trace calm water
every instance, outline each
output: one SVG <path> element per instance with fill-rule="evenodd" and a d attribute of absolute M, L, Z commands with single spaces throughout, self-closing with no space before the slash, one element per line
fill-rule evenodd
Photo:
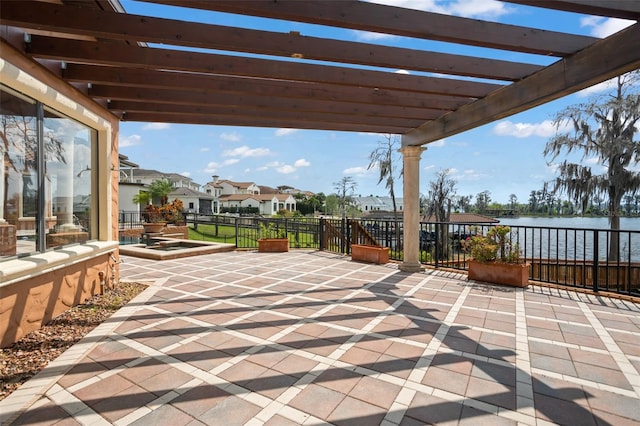
<path fill-rule="evenodd" d="M 576 230 L 561 231 L 530 228 L 522 228 L 516 231 L 521 249 L 526 252 L 527 257 L 535 257 L 586 260 L 593 259 L 596 239 L 598 246 L 598 257 L 601 261 L 606 259 L 609 244 L 607 232 L 609 225 L 607 218 L 576 217 L 568 218 L 526 217 L 517 218 L 500 218 L 501 224 L 517 227 L 579 228 L 588 231 Z M 620 261 L 627 261 L 640 262 L 640 232 L 623 232 L 627 231 L 640 231 L 640 218 L 621 218 L 620 247 Z"/>
<path fill-rule="evenodd" d="M 570 228 L 603 229 L 604 230 L 609 229 L 608 218 L 604 217 L 523 217 L 516 218 L 499 218 L 501 224 L 517 226 L 538 226 L 547 227 Z M 640 230 L 640 218 L 629 218 L 623 217 L 621 220 L 621 230 Z"/>

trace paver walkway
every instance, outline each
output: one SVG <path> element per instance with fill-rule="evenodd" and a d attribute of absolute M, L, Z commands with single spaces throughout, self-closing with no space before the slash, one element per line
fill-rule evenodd
<path fill-rule="evenodd" d="M 442 272 L 402 273 L 392 264 L 382 266 L 357 263 L 327 252 L 295 251 L 279 254 L 229 252 L 161 262 L 125 257 L 121 279 L 157 282 L 36 377 L 0 404 L 0 421 L 18 424 L 263 425 L 337 424 L 342 425 L 503 424 L 640 425 L 640 307 L 628 302 L 533 286 L 525 290 L 468 282 L 465 276 Z"/>

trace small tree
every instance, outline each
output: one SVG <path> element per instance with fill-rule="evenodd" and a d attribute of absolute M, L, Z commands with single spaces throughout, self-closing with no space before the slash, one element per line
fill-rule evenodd
<path fill-rule="evenodd" d="M 608 198 L 608 211 L 611 230 L 620 230 L 621 198 L 627 193 L 635 193 L 640 186 L 640 173 L 632 169 L 640 160 L 640 142 L 637 138 L 637 124 L 640 119 L 640 97 L 636 83 L 640 78 L 640 70 L 617 77 L 615 92 L 594 99 L 588 103 L 570 106 L 557 114 L 554 120 L 557 130 L 568 123 L 572 129 L 567 132 L 557 133 L 547 144 L 543 153 L 552 162 L 561 155 L 568 154 L 574 151 L 582 151 L 581 160 L 597 158 L 604 169 L 603 174 L 596 174 L 591 166 L 565 160 L 559 164 L 558 169 L 560 175 L 556 180 L 554 189 L 564 191 L 586 210 L 589 200 L 605 194 Z M 618 260 L 619 234 L 612 231 L 609 246 L 609 260 Z"/>
<path fill-rule="evenodd" d="M 174 190 L 174 186 L 169 180 L 165 179 L 157 179 L 152 182 L 148 190 L 153 202 L 154 201 L 158 200 L 160 205 L 164 205 L 168 203 L 168 195 Z"/>
<path fill-rule="evenodd" d="M 476 195 L 476 200 L 475 207 L 477 212 L 482 213 L 486 212 L 491 202 L 490 192 L 488 190 L 484 190 L 486 191 L 481 192 Z"/>
<path fill-rule="evenodd" d="M 389 189 L 389 194 L 392 200 L 394 218 L 397 214 L 397 209 L 395 193 L 395 182 L 397 171 L 397 166 L 398 158 L 397 154 L 399 142 L 397 137 L 387 133 L 384 140 L 380 141 L 376 149 L 370 153 L 369 158 L 370 162 L 367 169 L 377 167 L 379 171 L 379 175 L 378 184 L 385 182 L 385 188 Z M 399 173 L 398 177 L 402 175 Z"/>
<path fill-rule="evenodd" d="M 440 222 L 436 227 L 438 246 L 438 252 L 441 259 L 447 259 L 449 255 L 448 232 L 448 223 L 450 219 L 452 201 L 455 195 L 455 189 L 456 181 L 448 176 L 450 171 L 448 168 L 440 171 L 437 175 L 435 180 L 430 182 L 428 195 L 426 196 L 427 207 L 426 211 L 427 217 L 434 215 L 436 222 Z"/>
<path fill-rule="evenodd" d="M 342 217 L 346 217 L 347 207 L 353 203 L 353 194 L 357 188 L 357 184 L 354 179 L 350 176 L 345 176 L 339 181 L 333 183 L 336 194 L 338 198 L 338 206 L 340 210 Z"/>

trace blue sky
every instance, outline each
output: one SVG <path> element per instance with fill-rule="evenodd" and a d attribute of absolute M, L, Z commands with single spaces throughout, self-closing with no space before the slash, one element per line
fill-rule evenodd
<path fill-rule="evenodd" d="M 210 181 L 213 174 L 234 181 L 249 181 L 268 186 L 288 185 L 303 190 L 328 194 L 334 192 L 334 182 L 351 175 L 357 183 L 356 195 L 389 195 L 383 184 L 378 185 L 378 170 L 367 170 L 369 153 L 384 139 L 384 135 L 345 132 L 153 123 L 122 123 L 120 127 L 120 152 L 144 168 L 183 174 L 201 185 Z M 428 145 L 422 156 L 420 184 L 421 193 L 427 193 L 429 184 L 440 170 L 450 169 L 450 176 L 457 181 L 457 195 L 474 195 L 487 189 L 493 201 L 507 203 L 510 194 L 515 194 L 520 202 L 526 202 L 531 191 L 539 189 L 556 176 L 553 165 L 549 165 L 542 154 L 546 143 L 554 133 L 551 121 L 555 113 L 570 105 L 583 102 L 606 89 L 605 83 L 545 105 Z M 491 0 L 380 0 L 376 2 L 428 11 L 598 37 L 603 37 L 630 25 L 629 21 L 550 11 Z M 305 35 L 446 52 L 444 43 L 346 30 L 333 30 L 325 27 L 224 14 L 199 12 L 192 16 L 184 9 L 128 0 L 120 0 L 127 12 L 131 13 L 283 32 L 298 31 Z M 548 65 L 554 58 L 462 46 L 455 53 Z M 396 192 L 402 196 L 401 180 Z M 390 72 L 407 72 L 402 70 L 386 70 Z"/>

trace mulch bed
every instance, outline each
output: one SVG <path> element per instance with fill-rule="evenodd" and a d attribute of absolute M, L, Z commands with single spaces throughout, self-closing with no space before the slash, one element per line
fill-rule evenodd
<path fill-rule="evenodd" d="M 81 339 L 146 288 L 146 283 L 120 283 L 116 288 L 109 290 L 102 295 L 97 295 L 88 300 L 84 304 L 78 305 L 66 311 L 41 328 L 30 333 L 9 347 L 0 349 L 0 400 L 4 399 L 66 350 Z"/>

